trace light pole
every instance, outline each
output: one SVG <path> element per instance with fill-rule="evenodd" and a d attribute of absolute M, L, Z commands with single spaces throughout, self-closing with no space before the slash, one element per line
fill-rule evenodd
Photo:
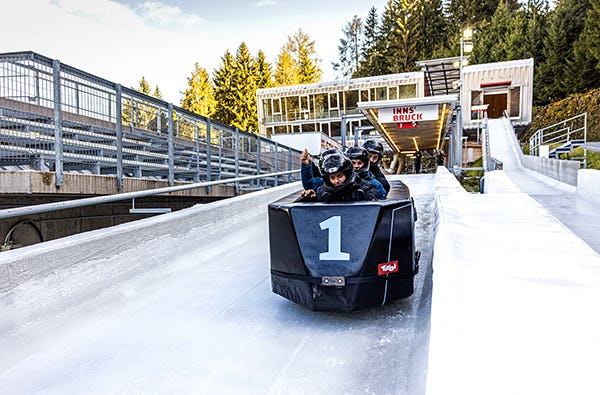
<path fill-rule="evenodd" d="M 468 64 L 468 60 L 464 58 L 466 54 L 471 53 L 473 49 L 473 44 L 472 40 L 473 34 L 473 29 L 467 28 L 463 30 L 460 40 L 459 74 L 458 89 L 459 87 L 459 105 L 457 111 L 457 132 L 455 138 L 455 161 L 454 165 L 455 169 L 455 173 L 460 172 L 462 167 L 463 135 L 463 111 L 465 100 L 464 101 L 465 92 L 463 88 L 464 79 L 463 70 L 463 65 Z"/>

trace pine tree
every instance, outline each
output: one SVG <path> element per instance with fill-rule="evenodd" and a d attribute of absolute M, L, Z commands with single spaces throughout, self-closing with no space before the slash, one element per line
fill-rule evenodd
<path fill-rule="evenodd" d="M 244 131 L 257 131 L 258 125 L 256 103 L 256 93 L 257 85 L 256 81 L 258 76 L 254 59 L 250 53 L 246 44 L 243 41 L 237 50 L 233 65 L 233 71 L 231 83 L 231 88 L 234 95 L 234 119 L 230 125 L 236 127 Z"/>
<path fill-rule="evenodd" d="M 295 85 L 299 83 L 298 75 L 297 66 L 290 49 L 286 44 L 281 49 L 276 62 L 275 77 L 275 85 L 280 86 Z"/>
<path fill-rule="evenodd" d="M 222 63 L 219 68 L 213 72 L 214 94 L 216 105 L 214 116 L 215 119 L 225 124 L 231 125 L 236 117 L 234 108 L 235 98 L 232 91 L 232 79 L 234 63 L 231 53 L 227 50 L 222 58 Z"/>
<path fill-rule="evenodd" d="M 351 77 L 358 69 L 361 61 L 362 49 L 362 23 L 360 18 L 356 14 L 351 21 L 347 23 L 343 30 L 344 37 L 340 39 L 340 44 L 338 45 L 339 61 L 332 63 L 333 68 L 341 77 L 346 78 Z"/>
<path fill-rule="evenodd" d="M 420 7 L 420 1 L 404 0 L 390 0 L 384 12 L 380 34 L 378 37 L 378 45 L 383 56 L 383 73 L 393 73 L 406 72 L 415 70 L 415 61 L 418 61 L 416 52 L 417 44 L 421 38 L 420 35 L 419 21 L 417 9 Z"/>
<path fill-rule="evenodd" d="M 190 111 L 210 118 L 214 114 L 216 107 L 216 101 L 214 95 L 214 91 L 208 72 L 196 62 L 190 77 L 188 77 L 188 85 L 186 89 L 183 93 L 183 97 L 181 101 L 181 106 L 185 109 Z"/>
<path fill-rule="evenodd" d="M 363 39 L 361 51 L 361 56 L 362 60 L 353 77 L 362 77 L 381 74 L 381 55 L 379 51 L 378 41 L 379 25 L 376 7 L 371 7 L 363 26 Z"/>
<path fill-rule="evenodd" d="M 158 85 L 156 85 L 155 88 L 154 93 L 153 91 L 152 96 L 158 99 L 162 99 L 162 92 L 160 90 Z"/>
<path fill-rule="evenodd" d="M 444 53 L 447 51 L 448 33 L 448 28 L 446 20 L 443 13 L 443 4 L 442 0 L 424 0 L 420 2 L 417 10 L 418 14 L 420 33 L 420 41 L 418 44 L 418 60 L 425 60 L 435 58 L 444 57 Z"/>
<path fill-rule="evenodd" d="M 549 19 L 548 33 L 544 41 L 544 60 L 539 66 L 539 75 L 536 95 L 535 97 L 537 104 L 543 104 L 564 98 L 571 90 L 568 79 L 564 78 L 568 75 L 568 65 L 565 59 L 573 59 L 574 44 L 583 29 L 586 12 L 590 5 L 589 1 L 571 0 L 561 0 L 556 6 Z"/>
<path fill-rule="evenodd" d="M 292 38 L 296 52 L 297 64 L 299 79 L 300 84 L 305 84 L 319 82 L 321 79 L 322 71 L 318 64 L 320 61 L 316 55 L 315 42 L 310 40 L 310 37 L 300 29 Z"/>
<path fill-rule="evenodd" d="M 584 24 L 584 28 L 574 45 L 573 58 L 568 60 L 568 83 L 569 88 L 567 93 L 584 92 L 600 86 L 600 0 L 590 0 L 591 8 L 587 12 Z"/>
<path fill-rule="evenodd" d="M 319 60 L 316 56 L 315 42 L 310 40 L 309 36 L 300 29 L 293 37 L 288 37 L 287 41 L 281 49 L 276 63 L 275 76 L 275 85 L 289 85 L 319 82 L 321 78 L 322 71 L 318 65 Z"/>
<path fill-rule="evenodd" d="M 257 83 L 257 88 L 268 88 L 272 86 L 273 82 L 271 70 L 271 64 L 267 62 L 264 52 L 261 50 L 259 50 L 256 60 Z"/>
<path fill-rule="evenodd" d="M 478 44 L 476 52 L 474 54 L 478 63 L 487 63 L 519 59 L 525 56 L 524 37 L 524 32 L 526 28 L 526 24 L 524 11 L 520 10 L 511 10 L 511 6 L 505 1 L 501 1 L 499 5 L 485 30 L 478 32 Z"/>

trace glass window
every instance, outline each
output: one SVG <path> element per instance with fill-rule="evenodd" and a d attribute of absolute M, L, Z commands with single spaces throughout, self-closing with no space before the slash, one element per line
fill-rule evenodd
<path fill-rule="evenodd" d="M 388 87 L 388 94 L 389 100 L 393 100 L 398 99 L 398 88 L 396 87 Z"/>
<path fill-rule="evenodd" d="M 346 98 L 346 112 L 349 113 L 358 108 L 357 105 L 359 93 L 358 90 L 351 90 L 345 92 Z"/>
<path fill-rule="evenodd" d="M 315 132 L 316 130 L 316 125 L 313 123 L 306 123 L 302 125 L 302 132 Z"/>
<path fill-rule="evenodd" d="M 300 107 L 301 111 L 308 111 L 310 110 L 309 105 L 309 99 L 307 95 L 303 96 L 300 96 Z"/>
<path fill-rule="evenodd" d="M 387 100 L 387 87 L 377 87 L 379 88 L 375 88 L 375 100 Z"/>
<path fill-rule="evenodd" d="M 509 96 L 510 104 L 510 117 L 520 117 L 520 87 L 514 87 L 510 89 L 510 98 Z"/>
<path fill-rule="evenodd" d="M 471 106 L 481 105 L 482 103 L 482 91 L 477 91 L 475 90 L 471 92 Z"/>
<path fill-rule="evenodd" d="M 262 102 L 263 111 L 265 118 L 270 119 L 270 118 L 272 115 L 272 109 L 271 104 L 272 100 L 270 99 L 263 99 Z"/>
<path fill-rule="evenodd" d="M 330 93 L 329 96 L 329 108 L 332 109 L 339 109 L 338 92 L 334 92 L 336 93 Z"/>
<path fill-rule="evenodd" d="M 316 118 L 326 118 L 327 116 L 326 112 L 328 109 L 327 94 L 317 94 L 313 96 L 313 103 L 315 110 L 316 114 Z"/>
<path fill-rule="evenodd" d="M 369 90 L 361 90 L 360 93 L 360 101 L 369 101 Z"/>
<path fill-rule="evenodd" d="M 279 126 L 275 126 L 274 129 L 274 133 L 278 134 L 279 133 L 287 133 L 287 129 L 285 125 L 281 125 Z"/>
<path fill-rule="evenodd" d="M 291 121 L 295 120 L 299 118 L 299 99 L 296 95 L 292 97 L 286 97 L 284 98 L 285 104 L 285 118 L 287 121 Z"/>
<path fill-rule="evenodd" d="M 331 122 L 330 131 L 330 137 L 342 136 L 341 135 L 341 123 L 339 122 Z"/>
<path fill-rule="evenodd" d="M 397 88 L 399 88 L 399 99 L 416 97 L 416 84 L 408 84 L 406 85 L 401 85 Z"/>
<path fill-rule="evenodd" d="M 281 99 L 279 98 L 275 98 L 277 99 L 272 99 L 273 107 L 273 114 L 279 114 L 282 112 L 281 107 Z"/>
<path fill-rule="evenodd" d="M 320 131 L 325 134 L 329 136 L 330 136 L 330 127 L 329 123 L 321 123 L 320 126 L 321 130 Z"/>

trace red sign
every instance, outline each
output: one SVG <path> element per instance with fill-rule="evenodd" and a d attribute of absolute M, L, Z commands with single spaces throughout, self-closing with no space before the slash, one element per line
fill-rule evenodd
<path fill-rule="evenodd" d="M 417 128 L 419 126 L 418 122 L 404 122 L 402 123 L 398 123 L 396 127 L 399 129 L 413 128 Z"/>
<path fill-rule="evenodd" d="M 378 267 L 378 275 L 386 275 L 392 273 L 398 272 L 398 261 L 391 261 L 393 262 L 388 262 L 379 264 Z"/>

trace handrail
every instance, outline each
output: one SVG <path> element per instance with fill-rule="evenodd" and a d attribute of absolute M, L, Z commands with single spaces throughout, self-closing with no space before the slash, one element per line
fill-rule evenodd
<path fill-rule="evenodd" d="M 298 168 L 297 170 L 284 171 L 280 172 L 220 180 L 167 187 L 103 196 L 79 199 L 28 206 L 5 209 L 0 211 L 0 219 L 10 218 L 47 212 L 93 205 L 155 195 L 205 187 L 221 184 L 234 183 L 269 177 L 276 177 L 301 172 Z"/>

